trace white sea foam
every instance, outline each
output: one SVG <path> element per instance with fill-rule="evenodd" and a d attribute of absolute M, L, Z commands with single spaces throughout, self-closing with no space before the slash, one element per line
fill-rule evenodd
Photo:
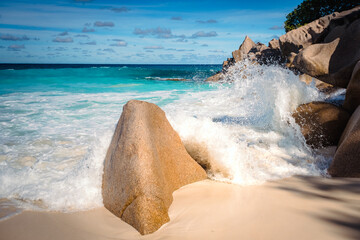
<path fill-rule="evenodd" d="M 173 104 L 165 107 L 173 126 L 177 130 L 188 149 L 197 155 L 210 166 L 209 173 L 213 179 L 245 185 L 258 184 L 270 180 L 288 177 L 295 174 L 306 175 L 316 175 L 325 174 L 325 169 L 329 160 L 319 156 L 315 156 L 306 145 L 303 137 L 291 114 L 299 104 L 322 99 L 321 94 L 313 87 L 299 81 L 297 76 L 287 70 L 274 66 L 264 66 L 250 65 L 246 62 L 237 65 L 232 68 L 227 76 L 226 82 L 232 82 L 213 91 L 189 94 Z"/>
<path fill-rule="evenodd" d="M 308 86 L 298 80 L 297 76 L 287 70 L 272 66 L 261 66 L 249 65 L 245 70 L 243 64 L 237 64 L 228 77 L 231 83 L 216 84 L 206 91 L 195 90 L 188 92 L 174 90 L 142 93 L 137 92 L 119 93 L 98 93 L 94 94 L 53 92 L 49 93 L 16 93 L 0 96 L 0 103 L 3 113 L 0 117 L 0 128 L 2 136 L 0 140 L 0 198 L 16 199 L 23 207 L 67 211 L 76 211 L 102 206 L 101 185 L 104 158 L 123 105 L 130 99 L 146 100 L 160 105 L 165 111 L 172 125 L 179 134 L 189 150 L 194 152 L 210 165 L 209 175 L 214 179 L 245 185 L 261 183 L 268 180 L 287 177 L 295 174 L 310 175 L 319 175 L 324 173 L 328 159 L 313 154 L 306 144 L 290 114 L 299 104 L 323 98 L 313 86 Z"/>
<path fill-rule="evenodd" d="M 70 93 L 66 94 L 58 92 L 45 93 L 17 93 L 0 96 L 1 107 L 10 109 L 0 116 L 2 138 L 0 138 L 0 198 L 15 199 L 18 204 L 25 208 L 31 208 L 70 211 L 89 209 L 102 205 L 101 188 L 103 161 L 113 133 L 115 125 L 121 113 L 123 105 L 130 99 L 138 99 L 161 102 L 173 97 L 173 91 L 163 91 L 159 92 L 137 93 L 110 93 L 82 94 Z"/>

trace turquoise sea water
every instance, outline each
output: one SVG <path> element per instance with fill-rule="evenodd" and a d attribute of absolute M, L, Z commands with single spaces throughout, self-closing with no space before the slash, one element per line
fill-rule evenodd
<path fill-rule="evenodd" d="M 123 104 L 132 99 L 154 102 L 164 109 L 171 124 L 179 134 L 187 148 L 200 153 L 205 152 L 203 160 L 210 163 L 211 169 L 207 174 L 214 179 L 242 185 L 260 184 L 267 180 L 283 178 L 296 174 L 309 175 L 323 175 L 329 160 L 315 154 L 307 146 L 290 114 L 299 104 L 324 98 L 312 85 L 308 86 L 300 81 L 292 72 L 276 66 L 248 66 L 243 70 L 246 63 L 238 64 L 228 76 L 228 83 L 207 83 L 203 80 L 221 69 L 221 65 L 162 65 L 72 66 L 44 65 L 38 66 L 2 65 L 0 73 L 0 198 L 10 199 L 23 208 L 35 208 L 47 210 L 75 211 L 102 206 L 101 188 L 102 164 L 116 124 L 120 116 Z M 184 78 L 187 81 L 172 81 Z"/>
<path fill-rule="evenodd" d="M 65 68 L 56 68 L 60 65 L 44 65 L 49 68 L 42 68 L 15 70 L 16 66 L 6 65 L 7 69 L 1 70 L 0 94 L 9 94 L 17 92 L 50 92 L 55 91 L 59 92 L 82 93 L 128 92 L 132 91 L 141 92 L 146 92 L 176 89 L 180 91 L 194 87 L 194 83 L 199 83 L 222 68 L 218 65 L 148 65 L 108 66 L 93 66 L 72 68 L 68 66 Z M 172 79 L 185 79 L 186 81 L 179 83 L 175 81 L 168 81 Z"/>

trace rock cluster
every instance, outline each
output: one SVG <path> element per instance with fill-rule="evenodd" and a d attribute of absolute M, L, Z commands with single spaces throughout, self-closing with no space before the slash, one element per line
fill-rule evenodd
<path fill-rule="evenodd" d="M 247 36 L 246 36 L 244 41 L 243 42 L 240 46 L 239 49 L 232 52 L 233 59 L 236 63 L 237 62 L 241 61 L 247 57 L 247 55 L 252 49 L 257 47 L 257 45 Z"/>
<path fill-rule="evenodd" d="M 125 105 L 114 134 L 105 159 L 102 189 L 102 193 L 104 206 L 114 214 L 137 229 L 142 234 L 148 234 L 154 232 L 169 220 L 168 209 L 172 201 L 172 192 L 184 185 L 207 178 L 205 171 L 190 157 L 182 143 L 180 138 L 171 126 L 162 110 L 154 104 L 135 100 L 131 100 Z"/>
<path fill-rule="evenodd" d="M 339 13 L 334 13 L 318 19 L 297 29 L 291 31 L 282 36 L 278 39 L 271 40 L 268 47 L 260 43 L 254 43 L 247 35 L 239 48 L 232 53 L 233 57 L 224 61 L 221 73 L 214 77 L 210 77 L 207 81 L 217 81 L 223 79 L 226 72 L 235 63 L 243 60 L 248 59 L 261 64 L 277 63 L 288 67 L 298 73 L 302 73 L 329 84 L 334 87 L 347 88 L 348 90 L 344 106 L 348 110 L 353 112 L 360 103 L 360 99 L 358 96 L 360 86 L 359 79 L 359 67 L 355 68 L 356 64 L 360 61 L 360 6 L 353 9 Z M 327 91 L 331 88 L 326 85 Z"/>
<path fill-rule="evenodd" d="M 336 15 L 335 17 L 330 20 L 328 26 L 323 30 L 315 43 L 299 51 L 293 62 L 294 66 L 303 72 L 335 86 L 347 88 L 354 68 L 360 57 L 360 7 L 355 10 L 346 11 Z M 301 28 L 305 28 L 308 26 L 306 25 Z"/>
<path fill-rule="evenodd" d="M 243 61 L 244 59 L 248 59 L 254 62 L 262 64 L 266 64 L 281 63 L 285 61 L 281 54 L 279 44 L 279 40 L 274 39 L 269 42 L 269 47 L 261 43 L 254 43 L 247 35 L 243 42 L 238 49 L 232 52 L 232 58 L 228 58 L 227 60 L 223 62 L 222 69 L 221 71 L 210 77 L 205 81 L 211 82 L 215 82 L 223 80 L 229 68 L 231 68 L 235 63 Z"/>
<path fill-rule="evenodd" d="M 360 153 L 359 121 L 360 89 L 360 6 L 338 13 L 330 14 L 289 32 L 279 38 L 270 41 L 268 47 L 260 43 L 255 43 L 247 36 L 238 49 L 231 53 L 233 57 L 224 62 L 221 72 L 209 78 L 208 81 L 218 81 L 226 78 L 226 74 L 235 63 L 247 59 L 256 64 L 270 64 L 277 63 L 292 70 L 299 75 L 300 80 L 308 84 L 315 80 L 316 88 L 325 93 L 330 93 L 339 88 L 346 88 L 345 101 L 338 106 L 328 103 L 313 102 L 299 106 L 293 114 L 296 122 L 301 126 L 301 130 L 307 142 L 311 147 L 316 148 L 332 145 L 338 145 L 334 161 L 328 172 L 334 176 L 360 176 Z M 355 110 L 353 115 L 348 124 L 348 119 Z"/>
<path fill-rule="evenodd" d="M 282 54 L 286 56 L 288 60 L 288 64 L 301 72 L 311 76 L 336 87 L 346 88 L 346 94 L 343 109 L 335 106 L 330 109 L 316 111 L 304 118 L 307 124 L 302 125 L 302 131 L 307 141 L 307 143 L 314 147 L 326 146 L 330 144 L 338 146 L 331 166 L 328 171 L 332 176 L 341 177 L 360 177 L 360 112 L 359 108 L 360 102 L 360 6 L 351 10 L 331 14 L 290 32 L 280 37 L 279 41 Z M 298 116 L 303 114 L 301 105 L 294 114 Z M 306 105 L 311 108 L 310 112 L 315 110 L 313 102 Z M 346 120 L 351 116 L 345 112 L 346 109 L 350 114 L 358 109 L 351 117 L 350 121 Z M 323 117 L 319 117 L 319 113 L 323 116 L 326 111 L 327 120 L 325 123 Z M 322 136 L 320 140 L 318 136 Z M 318 120 L 313 121 L 314 118 Z"/>
<path fill-rule="evenodd" d="M 223 62 L 223 70 L 224 72 L 235 63 L 242 61 L 245 59 L 249 59 L 257 62 L 261 64 L 272 64 L 275 62 L 281 62 L 285 60 L 281 55 L 279 44 L 279 40 L 274 39 L 269 42 L 269 47 L 261 43 L 254 43 L 247 35 L 243 42 L 240 46 L 239 49 L 232 52 L 232 57 Z"/>
<path fill-rule="evenodd" d="M 292 66 L 299 71 L 336 87 L 346 88 L 347 90 L 344 106 L 348 111 L 353 112 L 360 103 L 359 91 L 360 79 L 359 66 L 355 67 L 360 60 L 360 6 L 353 9 L 339 13 L 335 13 L 328 15 L 287 33 L 279 38 L 280 48 L 282 55 L 286 57 L 288 66 Z"/>

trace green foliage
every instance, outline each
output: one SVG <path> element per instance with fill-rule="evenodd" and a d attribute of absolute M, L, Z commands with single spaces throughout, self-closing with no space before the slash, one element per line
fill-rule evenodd
<path fill-rule="evenodd" d="M 285 31 L 287 32 L 297 28 L 301 26 L 311 22 L 321 17 L 325 16 L 334 12 L 339 12 L 347 10 L 355 7 L 360 5 L 360 0 L 306 0 L 299 5 L 290 13 L 286 16 L 285 27 Z"/>

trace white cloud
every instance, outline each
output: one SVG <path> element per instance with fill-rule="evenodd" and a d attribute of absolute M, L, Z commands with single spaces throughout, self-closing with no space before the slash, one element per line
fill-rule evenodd
<path fill-rule="evenodd" d="M 144 47 L 144 49 L 164 49 L 164 47 L 162 46 L 148 46 Z"/>
<path fill-rule="evenodd" d="M 210 19 L 205 21 L 201 20 L 196 21 L 196 22 L 204 24 L 210 24 L 217 23 L 217 21 L 213 19 Z"/>
<path fill-rule="evenodd" d="M 214 31 L 208 32 L 201 31 L 199 31 L 195 33 L 190 37 L 192 38 L 207 37 L 215 37 L 219 35 Z"/>
<path fill-rule="evenodd" d="M 182 17 L 178 16 L 175 16 L 170 19 L 172 20 L 179 21 L 183 20 Z"/>
<path fill-rule="evenodd" d="M 8 46 L 8 51 L 22 51 L 20 50 L 25 49 L 25 46 L 24 45 L 12 45 Z"/>
<path fill-rule="evenodd" d="M 122 7 L 118 8 L 111 8 L 111 10 L 117 13 L 121 13 L 130 11 L 130 9 L 126 7 Z"/>
<path fill-rule="evenodd" d="M 54 39 L 53 38 L 53 42 L 64 43 L 72 43 L 73 41 L 74 40 L 70 37 L 63 38 L 57 37 Z"/>
<path fill-rule="evenodd" d="M 112 22 L 106 22 L 96 21 L 94 24 L 95 27 L 113 27 L 116 25 Z"/>
<path fill-rule="evenodd" d="M 89 41 L 91 42 L 79 43 L 82 45 L 96 45 L 96 42 L 94 41 Z"/>
<path fill-rule="evenodd" d="M 60 36 L 64 36 L 69 35 L 67 31 L 65 31 L 59 34 L 57 35 Z"/>
<path fill-rule="evenodd" d="M 86 33 L 87 32 L 95 32 L 95 30 L 91 28 L 84 27 L 82 30 L 82 32 Z"/>
<path fill-rule="evenodd" d="M 127 46 L 129 44 L 125 41 L 120 39 L 113 39 L 113 41 L 117 42 L 115 43 L 110 45 L 110 46 L 123 47 Z"/>
<path fill-rule="evenodd" d="M 25 35 L 24 35 L 20 37 L 8 34 L 3 34 L 1 35 L 0 36 L 0 40 L 13 41 L 23 41 L 30 40 L 30 38 Z"/>
<path fill-rule="evenodd" d="M 275 25 L 269 28 L 271 30 L 284 30 L 284 26 L 281 26 Z"/>
<path fill-rule="evenodd" d="M 136 28 L 134 29 L 133 34 L 138 35 L 142 37 L 149 36 L 153 36 L 159 38 L 163 38 L 167 39 L 172 38 L 179 38 L 181 39 L 187 37 L 184 35 L 173 35 L 170 29 L 158 27 L 156 28 L 146 29 Z"/>

